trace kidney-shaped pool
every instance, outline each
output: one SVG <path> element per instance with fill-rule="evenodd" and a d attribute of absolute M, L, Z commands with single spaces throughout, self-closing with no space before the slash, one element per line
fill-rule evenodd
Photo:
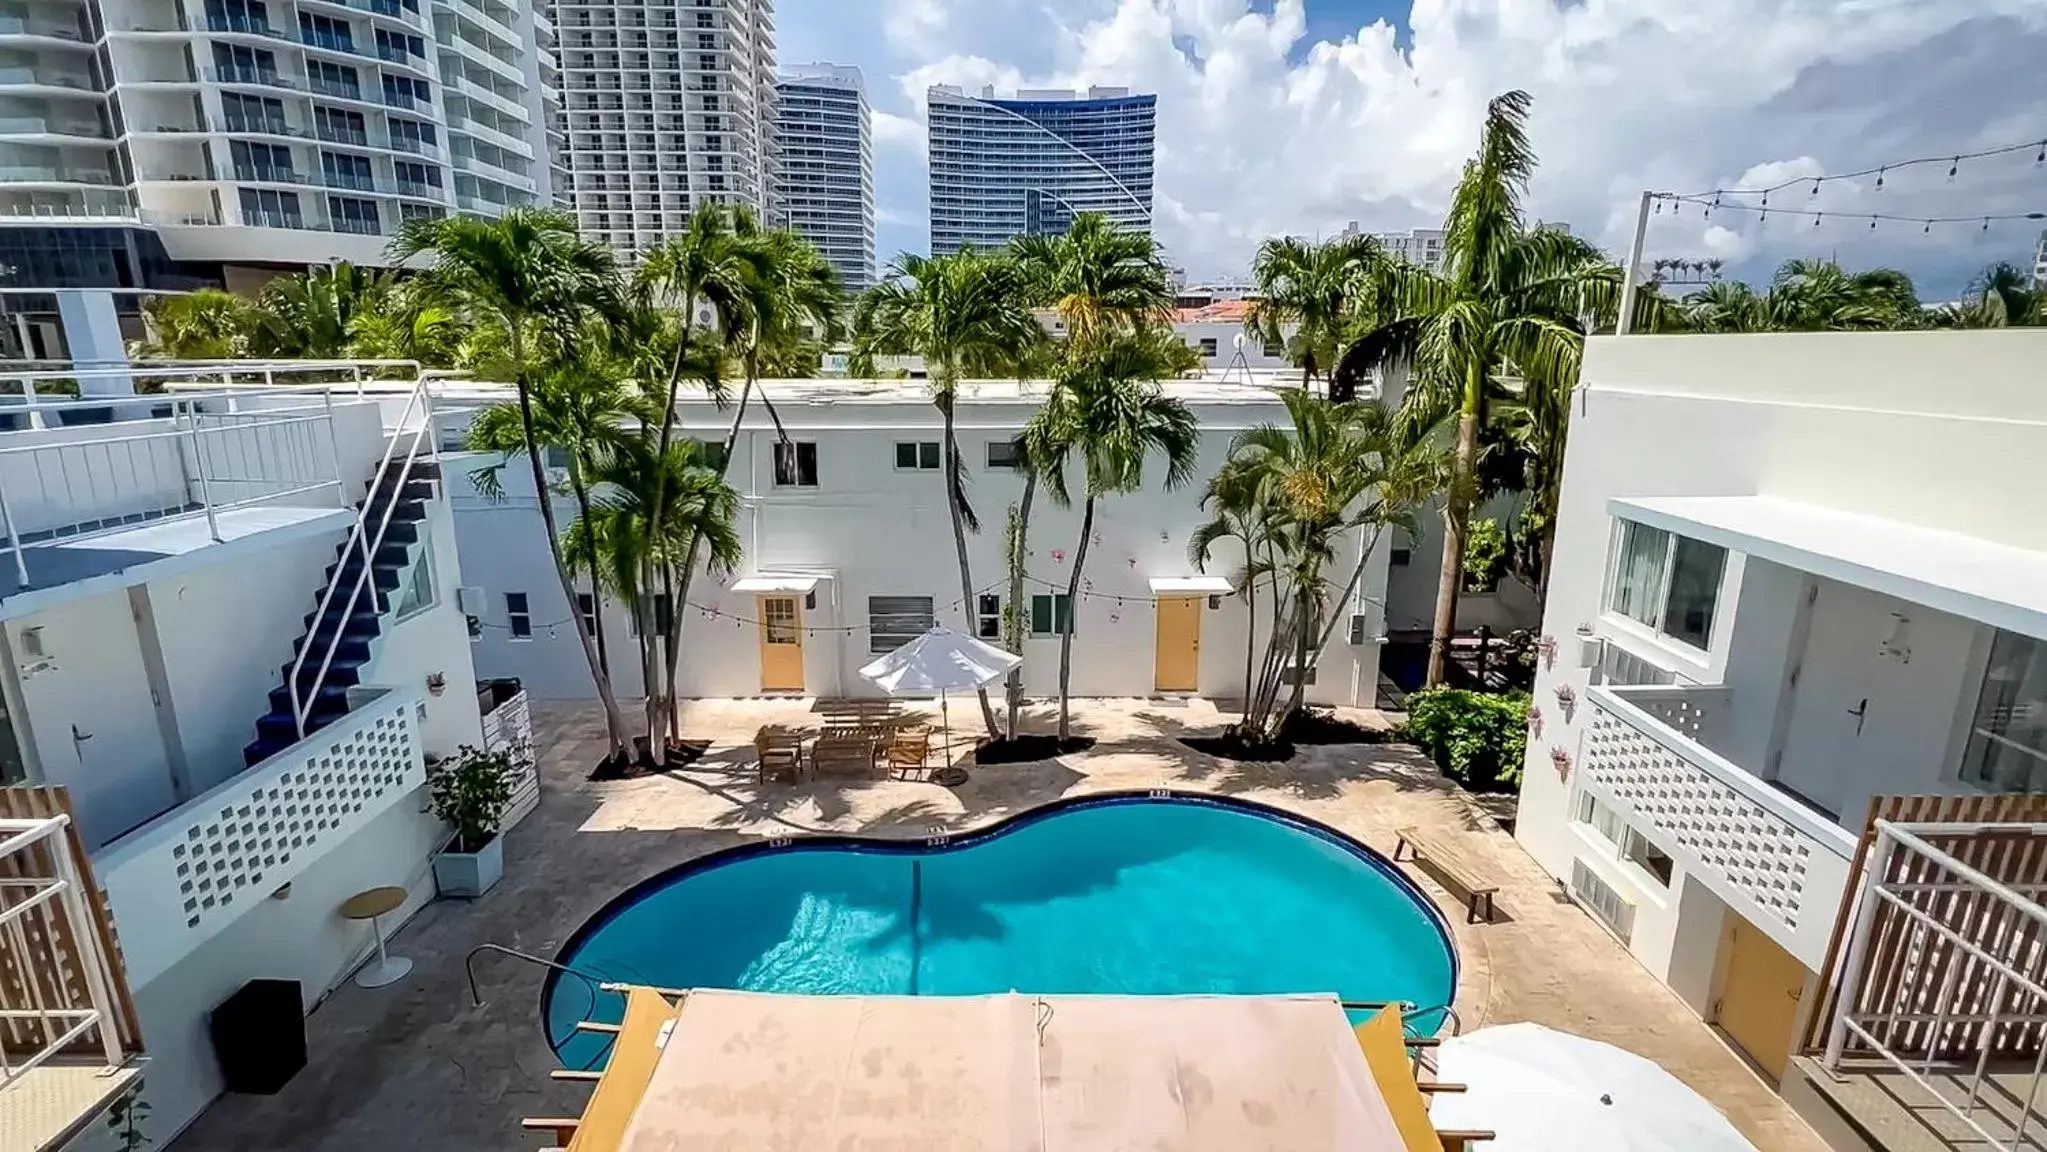
<path fill-rule="evenodd" d="M 704 857 L 643 882 L 605 907 L 568 942 L 557 962 L 591 978 L 669 987 L 711 987 L 809 994 L 1158 994 L 1335 992 L 1345 1000 L 1404 1001 L 1429 1009 L 1451 1001 L 1457 965 L 1447 926 L 1429 899 L 1381 855 L 1334 831 L 1297 817 L 1241 801 L 1179 794 L 1112 794 L 1055 802 L 982 831 L 926 843 L 823 837 L 764 842 Z M 569 1068 L 601 1065 L 609 1038 L 574 1029 L 578 1019 L 618 1021 L 623 999 L 595 991 L 590 979 L 551 973 L 542 998 L 547 1036 Z M 1425 1012 L 1412 1023 L 1433 1030 L 1439 1015 Z"/>

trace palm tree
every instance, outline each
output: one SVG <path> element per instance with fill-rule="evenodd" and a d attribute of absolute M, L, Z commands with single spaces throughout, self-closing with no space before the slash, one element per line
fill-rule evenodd
<path fill-rule="evenodd" d="M 1762 295 L 1744 283 L 1718 281 L 1685 299 L 1686 321 L 1692 329 L 1706 333 L 1803 332 L 1913 328 L 1926 318 L 1909 277 L 1895 269 L 1877 268 L 1851 274 L 1831 259 L 1792 259 L 1779 266 Z"/>
<path fill-rule="evenodd" d="M 532 385 L 535 445 L 545 452 L 559 452 L 565 460 L 566 485 L 578 509 L 578 521 L 587 532 L 594 522 L 592 492 L 601 473 L 628 435 L 627 427 L 645 414 L 608 362 L 601 359 L 580 357 L 552 366 Z M 530 449 L 516 404 L 495 404 L 481 410 L 471 422 L 465 442 L 469 450 L 499 453 L 499 462 L 472 471 L 471 477 L 480 494 L 491 500 L 503 499 L 502 472 L 513 457 L 525 455 Z M 564 556 L 572 571 L 587 571 L 591 584 L 593 634 L 601 672 L 610 675 L 606 635 L 602 623 L 603 589 L 599 571 L 583 561 L 593 552 L 589 541 L 576 542 L 577 527 L 571 526 Z"/>
<path fill-rule="evenodd" d="M 1295 324 L 1296 332 L 1289 350 L 1293 360 L 1302 367 L 1302 388 L 1308 388 L 1315 376 L 1332 374 L 1358 325 L 1359 302 L 1378 271 L 1389 264 L 1376 240 L 1363 234 L 1317 243 L 1286 237 L 1267 240 L 1254 259 L 1253 276 L 1259 293 L 1247 316 L 1246 328 L 1269 345 L 1283 342 L 1282 325 Z M 1336 395 L 1333 383 L 1331 400 L 1348 400 L 1351 396 Z"/>
<path fill-rule="evenodd" d="M 390 275 L 344 262 L 314 266 L 301 273 L 277 277 L 264 286 L 259 296 L 254 350 L 257 354 L 310 359 L 335 359 L 347 353 L 356 319 L 382 299 L 391 281 Z"/>
<path fill-rule="evenodd" d="M 1249 469 L 1225 466 L 1210 479 L 1202 499 L 1202 507 L 1211 511 L 1212 517 L 1194 530 L 1187 547 L 1188 560 L 1199 571 L 1206 572 L 1218 544 L 1225 540 L 1235 540 L 1246 558 L 1232 580 L 1244 596 L 1246 615 L 1243 704 L 1238 728 L 1240 732 L 1250 731 L 1256 694 L 1255 670 L 1258 636 L 1258 583 L 1273 579 L 1276 571 L 1271 559 L 1277 538 L 1269 504 L 1262 497 L 1258 475 Z"/>
<path fill-rule="evenodd" d="M 1156 242 L 1147 234 L 1126 229 L 1100 213 L 1084 212 L 1076 215 L 1068 231 L 1058 236 L 1034 235 L 1013 239 L 1010 250 L 1024 277 L 1032 304 L 1057 310 L 1073 347 L 1086 347 L 1113 332 L 1139 328 L 1162 319 L 1174 303 Z"/>
<path fill-rule="evenodd" d="M 1304 700 L 1306 676 L 1285 674 L 1312 666 L 1343 617 L 1330 609 L 1355 593 L 1369 558 L 1386 527 L 1413 527 L 1412 510 L 1439 489 L 1444 473 L 1434 429 L 1374 402 L 1323 403 L 1298 389 L 1281 393 L 1291 426 L 1261 425 L 1234 438 L 1228 462 L 1210 481 L 1207 501 L 1220 513 L 1190 540 L 1189 556 L 1204 564 L 1215 541 L 1230 535 L 1247 542 L 1252 568 L 1246 583 L 1247 604 L 1254 603 L 1256 579 L 1262 574 L 1273 590 L 1267 654 L 1260 673 L 1252 676 L 1247 653 L 1247 699 L 1239 733 L 1252 741 L 1277 737 Z M 1327 573 L 1354 534 L 1358 550 L 1343 584 L 1333 590 Z M 1279 689 L 1290 679 L 1293 687 L 1283 708 L 1278 701 Z"/>
<path fill-rule="evenodd" d="M 1996 324 L 1983 326 L 2027 326 L 2047 323 L 2047 306 L 2032 274 L 2008 262 L 2000 262 L 1986 267 L 1970 283 L 1965 295 L 1965 301 L 1976 303 L 1985 316 L 1998 318 Z"/>
<path fill-rule="evenodd" d="M 256 320 L 255 309 L 249 299 L 221 289 L 201 288 L 185 294 L 153 296 L 143 305 L 150 335 L 136 344 L 131 354 L 137 358 L 205 359 L 209 360 L 243 358 L 249 354 L 250 334 Z"/>
<path fill-rule="evenodd" d="M 965 473 L 954 432 L 959 383 L 970 374 L 993 373 L 1013 365 L 1043 334 L 1027 309 L 1024 280 L 1013 261 L 968 249 L 941 257 L 898 256 L 883 281 L 863 296 L 856 312 L 856 341 L 870 353 L 915 353 L 925 358 L 933 400 L 943 420 L 943 464 L 964 610 L 973 611 L 975 594 L 966 542 L 967 531 L 979 529 L 965 493 Z M 985 688 L 976 692 L 990 739 L 1001 738 Z"/>
<path fill-rule="evenodd" d="M 579 238 L 573 217 L 564 212 L 520 207 L 494 219 L 460 216 L 408 220 L 390 246 L 394 264 L 425 258 L 420 291 L 469 325 L 494 327 L 502 333 L 519 406 L 520 426 L 537 501 L 565 604 L 575 604 L 574 581 L 566 563 L 542 461 L 532 393 L 537 343 L 558 347 L 594 314 L 616 314 L 620 289 L 611 250 Z M 629 747 L 624 718 L 589 629 L 579 613 L 570 613 L 604 709 L 613 753 L 623 756 Z"/>
<path fill-rule="evenodd" d="M 1524 130 L 1531 98 L 1515 90 L 1491 101 L 1478 152 L 1466 165 L 1448 214 L 1441 274 L 1403 264 L 1382 268 L 1375 294 L 1392 305 L 1393 315 L 1354 344 L 1339 376 L 1384 366 L 1406 365 L 1412 380 L 1407 402 L 1421 419 L 1457 412 L 1455 460 L 1445 510 L 1446 534 L 1428 665 L 1428 683 L 1441 684 L 1461 586 L 1465 536 L 1477 489 L 1478 441 L 1493 400 L 1509 388 L 1561 412 L 1576 382 L 1585 328 L 1616 312 L 1622 274 L 1592 246 L 1557 229 L 1525 230 L 1521 201 L 1536 161 Z M 1653 321 L 1660 297 L 1644 291 L 1637 301 Z"/>
<path fill-rule="evenodd" d="M 1166 395 L 1155 379 L 1156 362 L 1151 350 L 1135 337 L 1119 337 L 1099 345 L 1069 363 L 1046 406 L 1043 478 L 1048 492 L 1062 508 L 1072 504 L 1063 466 L 1068 456 L 1077 460 L 1084 484 L 1083 514 L 1066 593 L 1067 612 L 1061 625 L 1058 740 L 1070 738 L 1071 643 L 1097 503 L 1104 496 L 1137 491 L 1142 487 L 1146 459 L 1156 452 L 1166 459 L 1165 487 L 1174 490 L 1193 479 L 1199 439 L 1197 420 L 1183 402 Z"/>
<path fill-rule="evenodd" d="M 1716 281 L 1685 299 L 1687 325 L 1696 331 L 1712 333 L 1757 332 L 1771 330 L 1767 303 L 1746 283 L 1739 281 Z"/>

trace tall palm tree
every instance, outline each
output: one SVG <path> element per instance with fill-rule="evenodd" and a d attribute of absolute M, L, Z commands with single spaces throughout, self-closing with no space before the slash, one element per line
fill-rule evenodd
<path fill-rule="evenodd" d="M 250 300 L 222 289 L 203 288 L 181 295 L 153 296 L 143 305 L 150 335 L 137 343 L 132 353 L 136 358 L 213 359 L 241 358 L 249 354 L 251 332 L 257 318 Z"/>
<path fill-rule="evenodd" d="M 356 318 L 375 304 L 384 294 L 391 280 L 390 275 L 344 262 L 314 266 L 302 272 L 273 279 L 264 286 L 258 298 L 258 322 L 254 338 L 256 354 L 296 358 L 331 359 L 346 355 Z"/>
<path fill-rule="evenodd" d="M 1302 369 L 1302 387 L 1307 390 L 1315 377 L 1333 373 L 1357 326 L 1359 304 L 1376 275 L 1388 262 L 1376 240 L 1363 234 L 1316 243 L 1290 237 L 1267 239 L 1255 257 L 1252 274 L 1259 293 L 1247 316 L 1247 328 L 1267 344 L 1282 343 L 1282 325 L 1297 326 L 1288 351 Z M 1331 400 L 1346 400 L 1353 397 L 1336 395 L 1332 389 Z"/>
<path fill-rule="evenodd" d="M 390 247 L 394 264 L 424 258 L 420 289 L 431 300 L 469 324 L 500 330 L 518 400 L 521 433 L 546 537 L 565 603 L 575 603 L 574 581 L 566 563 L 539 446 L 532 391 L 537 352 L 558 347 L 593 315 L 619 312 L 620 281 L 610 249 L 579 238 L 574 218 L 565 212 L 520 207 L 493 219 L 461 215 L 407 221 Z M 613 755 L 624 755 L 629 747 L 624 717 L 597 651 L 593 635 L 579 612 L 570 614 L 605 712 Z"/>
<path fill-rule="evenodd" d="M 1759 294 L 1745 283 L 1718 281 L 1685 299 L 1685 322 L 1695 331 L 1718 333 L 1799 332 L 1917 328 L 1926 319 L 1909 277 L 1895 269 L 1879 268 L 1850 273 L 1833 260 L 1800 258 L 1787 261 L 1777 268 L 1765 292 Z"/>
<path fill-rule="evenodd" d="M 1210 479 L 1202 497 L 1202 507 L 1211 512 L 1211 518 L 1195 529 L 1186 548 L 1189 560 L 1197 571 L 1206 572 L 1219 543 L 1234 539 L 1246 558 L 1232 579 L 1244 597 L 1246 613 L 1244 676 L 1244 694 L 1238 730 L 1247 732 L 1253 718 L 1253 701 L 1257 693 L 1255 667 L 1258 642 L 1258 584 L 1272 580 L 1276 571 L 1271 558 L 1278 539 L 1270 505 L 1263 497 L 1259 475 L 1248 468 L 1224 466 Z"/>
<path fill-rule="evenodd" d="M 1021 236 L 1011 242 L 1010 252 L 1024 278 L 1033 305 L 1053 308 L 1059 314 L 1071 346 L 1084 348 L 1114 331 L 1126 331 L 1161 320 L 1174 303 L 1156 242 L 1147 234 L 1127 229 L 1098 212 L 1078 213 L 1065 234 Z"/>
<path fill-rule="evenodd" d="M 1101 343 L 1068 364 L 1046 408 L 1043 478 L 1048 492 L 1061 507 L 1072 505 L 1064 464 L 1069 457 L 1077 462 L 1083 483 L 1083 514 L 1066 593 L 1067 612 L 1060 628 L 1059 710 L 1058 739 L 1063 742 L 1070 737 L 1071 644 L 1098 500 L 1142 488 L 1146 460 L 1155 453 L 1165 457 L 1165 487 L 1175 490 L 1193 479 L 1199 440 L 1198 422 L 1184 403 L 1167 395 L 1156 381 L 1156 360 L 1152 350 L 1136 337 L 1124 336 Z"/>
<path fill-rule="evenodd" d="M 1014 364 L 1043 334 L 1028 310 L 1024 281 L 1014 261 L 968 249 L 938 258 L 902 254 L 892 263 L 884 280 L 863 296 L 856 312 L 856 341 L 871 353 L 921 355 L 926 364 L 933 401 L 943 420 L 943 462 L 949 512 L 957 555 L 963 610 L 973 612 L 975 594 L 966 542 L 967 531 L 979 529 L 965 491 L 965 470 L 958 451 L 955 412 L 960 382 L 969 375 L 999 372 Z M 990 739 L 1001 738 L 985 688 L 976 692 Z"/>
<path fill-rule="evenodd" d="M 1479 433 L 1494 399 L 1511 388 L 1562 410 L 1577 378 L 1585 325 L 1617 311 L 1621 272 L 1590 245 L 1557 229 L 1525 229 L 1521 201 L 1536 163 L 1525 129 L 1530 97 L 1514 90 L 1491 101 L 1477 156 L 1467 163 L 1448 214 L 1441 274 L 1407 264 L 1382 267 L 1374 294 L 1391 306 L 1392 316 L 1358 339 L 1338 375 L 1360 374 L 1371 367 L 1406 365 L 1412 382 L 1407 401 L 1418 416 L 1457 413 L 1454 466 L 1446 501 L 1445 540 L 1428 665 L 1428 683 L 1442 684 L 1447 650 L 1454 629 L 1468 519 L 1476 496 Z M 1654 310 L 1659 297 L 1645 291 L 1637 300 Z"/>
<path fill-rule="evenodd" d="M 2003 326 L 2027 326 L 2047 323 L 2047 300 L 2038 288 L 2036 279 L 2031 273 L 2009 262 L 2001 262 L 1985 267 L 1969 284 L 1965 298 L 1980 301 L 1985 312 L 2001 316 Z"/>
<path fill-rule="evenodd" d="M 596 357 L 578 357 L 549 367 L 532 385 L 535 445 L 545 452 L 559 452 L 565 460 L 566 486 L 575 503 L 584 532 L 594 523 L 592 493 L 600 475 L 644 413 L 610 362 Z M 470 473 L 479 493 L 491 500 L 503 499 L 502 472 L 512 459 L 530 451 L 517 405 L 496 404 L 479 411 L 469 426 L 465 445 L 472 450 L 498 453 L 500 460 Z M 575 543 L 576 526 L 571 526 L 564 555 L 572 571 L 585 571 L 590 580 L 593 631 L 600 671 L 610 675 L 607 639 L 603 625 L 603 583 L 598 570 L 579 559 L 593 554 L 589 542 Z"/>

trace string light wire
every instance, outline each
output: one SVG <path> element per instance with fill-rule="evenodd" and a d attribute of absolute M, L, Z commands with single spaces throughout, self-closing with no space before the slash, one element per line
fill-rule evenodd
<path fill-rule="evenodd" d="M 1677 195 L 1671 198 L 1683 200 L 1724 196 L 1759 196 L 1767 200 L 1768 196 L 1804 185 L 1811 185 L 1810 194 L 1816 194 L 1821 183 L 1858 179 L 1872 175 L 1877 177 L 1877 188 L 1882 189 L 1886 178 L 1897 171 L 1932 165 L 1947 165 L 1950 180 L 1956 177 L 1963 162 L 2025 152 L 2035 152 L 2035 163 L 2047 165 L 2047 140 L 2036 137 L 2025 141 L 1973 151 L 1948 152 L 1887 163 L 1849 172 L 1816 176 L 1797 176 L 1769 186 L 1709 189 L 1703 192 Z"/>

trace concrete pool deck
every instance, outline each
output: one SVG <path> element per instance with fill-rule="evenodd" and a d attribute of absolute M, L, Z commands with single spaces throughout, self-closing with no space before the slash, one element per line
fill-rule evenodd
<path fill-rule="evenodd" d="M 588 1086 L 549 1081 L 555 1062 L 538 1025 L 541 967 L 486 953 L 475 961 L 483 1008 L 471 1007 L 463 959 L 476 944 L 494 943 L 548 957 L 604 902 L 661 868 L 754 838 L 830 831 L 906 837 L 974 827 L 1066 794 L 1159 787 L 1241 796 L 1327 823 L 1390 855 L 1397 828 L 1414 825 L 1457 843 L 1501 878 L 1496 922 L 1466 925 L 1464 905 L 1425 870 L 1402 864 L 1447 914 L 1462 959 L 1456 1009 L 1463 1029 L 1526 1019 L 1610 1042 L 1650 1057 L 1711 1099 L 1763 1152 L 1816 1152 L 1825 1146 L 1766 1083 L 1556 886 L 1486 813 L 1488 804 L 1455 788 L 1413 749 L 1396 745 L 1304 746 L 1289 765 L 1236 764 L 1189 750 L 1175 736 L 1213 732 L 1229 717 L 1204 700 L 1106 700 L 1075 702 L 1074 731 L 1098 739 L 1095 749 L 1051 761 L 973 769 L 969 782 L 954 790 L 915 780 L 758 786 L 751 737 L 761 723 L 816 724 L 807 700 L 690 701 L 682 723 L 687 737 L 712 742 L 706 757 L 676 774 L 610 783 L 584 780 L 604 746 L 601 714 L 591 705 L 535 705 L 543 790 L 541 807 L 506 838 L 506 879 L 478 902 L 435 901 L 393 937 L 392 951 L 416 961 L 410 979 L 379 991 L 344 984 L 308 1019 L 309 1065 L 280 1095 L 219 1100 L 173 1147 L 180 1150 L 267 1149 L 276 1152 L 394 1152 L 423 1147 L 462 1152 L 541 1147 L 543 1138 L 518 1131 L 521 1117 L 577 1115 Z M 951 710 L 961 747 L 980 719 L 969 699 Z M 1031 706 L 1027 730 L 1050 731 L 1051 706 Z"/>

